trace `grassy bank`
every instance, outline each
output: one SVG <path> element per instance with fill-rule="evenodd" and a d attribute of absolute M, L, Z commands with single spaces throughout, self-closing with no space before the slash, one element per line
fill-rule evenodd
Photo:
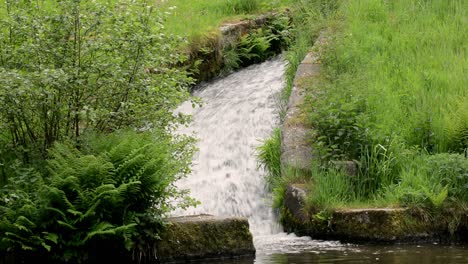
<path fill-rule="evenodd" d="M 436 210 L 443 207 L 468 203 L 468 160 L 466 156 L 468 145 L 468 94 L 466 72 L 467 61 L 466 3 L 458 0 L 402 1 L 358 0 L 346 1 L 317 0 L 304 2 L 308 7 L 301 12 L 309 23 L 304 28 L 314 28 L 319 21 L 333 33 L 321 59 L 323 68 L 320 80 L 309 85 L 305 108 L 308 115 L 307 122 L 315 131 L 310 140 L 321 159 L 314 161 L 311 176 L 291 177 L 290 172 L 282 171 L 283 176 L 276 188 L 280 188 L 288 182 L 307 181 L 311 190 L 309 204 L 319 208 L 408 206 Z M 358 165 L 358 174 L 353 178 L 334 168 L 333 162 L 351 160 Z"/>
<path fill-rule="evenodd" d="M 166 34 L 179 36 L 187 41 L 179 47 L 189 58 L 185 65 L 196 81 L 205 81 L 248 65 L 260 62 L 280 52 L 290 44 L 290 24 L 288 16 L 285 11 L 287 5 L 294 1 L 288 0 L 269 1 L 261 0 L 219 0 L 213 1 L 199 0 L 195 1 L 174 0 L 156 2 L 158 8 L 166 13 L 164 30 Z M 226 23 L 238 24 L 245 19 L 243 24 L 223 35 L 219 27 Z M 266 14 L 264 18 L 256 22 L 252 20 Z M 273 13 L 278 14 L 273 17 Z"/>
<path fill-rule="evenodd" d="M 208 32 L 217 31 L 218 27 L 224 22 L 229 21 L 237 21 L 244 18 L 248 18 L 266 12 L 285 8 L 293 2 L 292 0 L 278 0 L 274 1 L 258 0 L 173 0 L 165 1 L 157 0 L 156 4 L 164 10 L 169 13 L 165 25 L 167 32 L 178 35 L 196 39 L 201 37 Z"/>
<path fill-rule="evenodd" d="M 397 205 L 415 205 L 440 207 L 446 201 L 453 199 L 467 202 L 468 160 L 465 156 L 468 145 L 468 91 L 466 87 L 466 33 L 463 29 L 466 25 L 466 9 L 462 1 L 447 1 L 435 0 L 418 3 L 411 1 L 394 1 L 390 3 L 374 0 L 358 0 L 342 3 L 336 13 L 341 25 L 332 39 L 323 57 L 324 72 L 322 81 L 310 87 L 308 104 L 310 125 L 317 131 L 313 139 L 322 157 L 322 165 L 326 168 L 330 160 L 356 160 L 359 166 L 358 176 L 353 180 L 344 176 L 324 176 L 328 178 L 343 178 L 336 187 L 345 188 L 340 202 L 367 201 Z M 321 183 L 315 187 L 320 190 Z M 319 199 L 321 195 L 310 199 Z"/>

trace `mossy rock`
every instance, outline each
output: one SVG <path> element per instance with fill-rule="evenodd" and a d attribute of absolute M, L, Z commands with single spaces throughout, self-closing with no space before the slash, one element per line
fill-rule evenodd
<path fill-rule="evenodd" d="M 342 209 L 322 212 L 316 208 L 307 207 L 306 201 L 309 190 L 304 185 L 296 184 L 291 184 L 286 189 L 283 206 L 281 210 L 281 221 L 286 232 L 294 232 L 299 235 L 307 235 L 317 239 L 335 239 L 348 242 L 414 243 L 429 242 L 449 243 L 456 242 L 468 242 L 468 208 L 444 208 L 432 213 L 428 208 L 376 208 Z"/>
<path fill-rule="evenodd" d="M 161 235 L 161 239 L 156 248 L 159 261 L 164 262 L 185 261 L 197 259 L 212 258 L 226 258 L 244 256 L 253 256 L 255 253 L 252 236 L 249 230 L 249 224 L 247 219 L 238 217 L 225 218 L 221 218 L 208 215 L 173 218 L 169 220 L 172 222 L 165 232 Z"/>

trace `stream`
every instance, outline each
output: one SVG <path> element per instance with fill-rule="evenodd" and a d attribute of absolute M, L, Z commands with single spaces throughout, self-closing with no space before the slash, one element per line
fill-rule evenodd
<path fill-rule="evenodd" d="M 220 216 L 242 216 L 248 218 L 257 253 L 255 259 L 246 259 L 203 261 L 203 263 L 259 263 L 272 264 L 295 263 L 299 264 L 316 263 L 468 263 L 468 249 L 463 246 L 418 245 L 406 246 L 401 245 L 385 246 L 343 244 L 339 242 L 314 240 L 309 237 L 298 237 L 293 234 L 284 233 L 271 206 L 271 195 L 266 187 L 265 172 L 259 168 L 256 156 L 256 149 L 271 133 L 274 127 L 279 126 L 279 99 L 281 91 L 285 85 L 284 73 L 286 68 L 286 63 L 281 56 L 258 65 L 254 65 L 227 76 L 203 85 L 193 94 L 203 100 L 202 107 L 193 108 L 189 101 L 179 107 L 178 111 L 193 115 L 193 121 L 189 127 L 183 128 L 179 132 L 194 135 L 198 140 L 198 152 L 193 159 L 193 170 L 191 175 L 178 183 L 178 187 L 191 190 L 191 196 L 201 202 L 199 206 L 183 211 L 174 211 L 173 216 L 182 215 L 209 214 Z"/>

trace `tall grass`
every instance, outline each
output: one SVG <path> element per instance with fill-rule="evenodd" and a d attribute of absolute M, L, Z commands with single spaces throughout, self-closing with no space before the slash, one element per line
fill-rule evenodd
<path fill-rule="evenodd" d="M 308 202 L 314 207 L 319 208 L 333 208 L 342 207 L 349 202 L 357 200 L 356 193 L 352 191 L 351 178 L 343 172 L 338 170 L 325 170 L 315 167 L 313 174 L 312 172 L 311 192 L 308 198 Z"/>
<path fill-rule="evenodd" d="M 414 1 L 396 1 L 386 2 L 374 0 L 358 0 L 344 3 L 341 10 L 346 20 L 343 31 L 338 35 L 325 59 L 328 73 L 339 91 L 349 91 L 354 95 L 365 96 L 367 109 L 365 114 L 370 116 L 373 127 L 371 136 L 380 141 L 387 137 L 399 137 L 409 146 L 418 146 L 432 153 L 451 151 L 459 152 L 468 146 L 465 137 L 468 130 L 466 115 L 468 105 L 466 83 L 466 67 L 467 63 L 466 46 L 467 32 L 463 29 L 466 25 L 466 1 L 456 1 L 434 0 L 415 3 Z M 360 81 L 351 83 L 350 79 Z"/>
<path fill-rule="evenodd" d="M 323 57 L 325 82 L 313 88 L 315 105 L 310 106 L 310 123 L 317 128 L 316 143 L 330 153 L 330 159 L 344 158 L 357 160 L 361 169 L 352 192 L 364 192 L 369 201 L 377 198 L 407 204 L 427 203 L 439 207 L 448 197 L 467 201 L 467 197 L 460 194 L 467 191 L 465 165 L 466 160 L 462 154 L 468 147 L 468 96 L 466 67 L 467 63 L 467 23 L 466 18 L 467 2 L 462 0 L 391 1 L 369 0 L 342 1 L 336 19 L 332 22 L 340 25 Z M 314 188 L 320 192 L 329 185 L 317 183 Z M 454 169 L 448 174 L 438 172 L 453 165 Z M 443 153 L 459 153 L 453 156 Z"/>
<path fill-rule="evenodd" d="M 270 186 L 274 185 L 277 180 L 281 177 L 281 130 L 277 127 L 272 133 L 271 137 L 265 140 L 262 145 L 257 148 L 257 158 L 259 161 L 259 166 L 264 168 L 268 174 L 267 178 L 267 182 Z"/>

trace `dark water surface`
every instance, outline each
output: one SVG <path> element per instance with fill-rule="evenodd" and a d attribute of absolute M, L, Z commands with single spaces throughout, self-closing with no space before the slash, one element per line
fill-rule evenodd
<path fill-rule="evenodd" d="M 315 250 L 311 249 L 303 252 L 289 253 L 284 252 L 280 253 L 268 253 L 258 252 L 254 259 L 220 260 L 204 261 L 200 263 L 247 264 L 306 264 L 319 263 L 323 264 L 336 263 L 356 264 L 367 263 L 397 264 L 401 263 L 416 264 L 464 264 L 468 263 L 468 245 L 451 246 L 431 245 L 389 245 L 385 246 L 381 245 L 349 245 L 349 244 L 337 249 L 331 248 L 319 248 Z"/>

